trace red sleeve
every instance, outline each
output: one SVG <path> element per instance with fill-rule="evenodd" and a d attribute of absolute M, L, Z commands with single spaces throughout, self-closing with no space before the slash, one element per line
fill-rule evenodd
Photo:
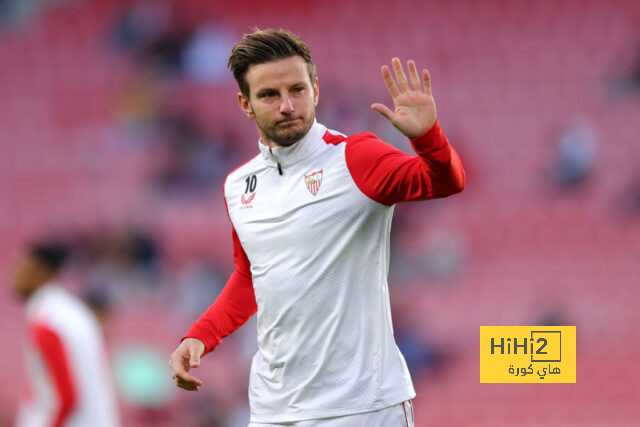
<path fill-rule="evenodd" d="M 229 335 L 238 329 L 256 313 L 257 309 L 250 270 L 250 264 L 234 228 L 232 232 L 234 251 L 234 258 L 235 270 L 217 299 L 208 309 L 191 327 L 183 339 L 191 337 L 201 340 L 205 345 L 205 354 L 213 351 L 215 347 L 221 343 L 223 338 Z"/>
<path fill-rule="evenodd" d="M 409 155 L 378 139 L 374 134 L 362 133 L 346 138 L 346 163 L 356 184 L 363 193 L 373 200 L 389 206 L 404 201 L 424 200 L 452 195 L 463 190 L 466 178 L 459 156 L 449 143 L 437 121 L 433 127 L 421 136 L 411 139 L 412 146 L 418 156 Z M 338 141 L 327 141 L 331 143 Z"/>
<path fill-rule="evenodd" d="M 32 339 L 41 355 L 54 384 L 57 395 L 58 408 L 54 413 L 52 426 L 57 427 L 62 426 L 76 404 L 76 393 L 66 352 L 61 340 L 55 331 L 42 324 L 36 324 L 31 327 Z"/>

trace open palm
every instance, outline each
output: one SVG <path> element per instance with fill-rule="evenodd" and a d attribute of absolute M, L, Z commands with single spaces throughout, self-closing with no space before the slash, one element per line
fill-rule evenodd
<path fill-rule="evenodd" d="M 436 111 L 435 102 L 431 90 L 430 76 L 428 70 L 422 69 L 422 80 L 420 77 L 415 63 L 412 59 L 407 62 L 409 73 L 409 81 L 408 81 L 398 57 L 392 58 L 392 64 L 398 84 L 395 82 L 387 65 L 382 66 L 381 71 L 386 86 L 393 99 L 395 110 L 393 111 L 383 104 L 375 103 L 370 107 L 379 112 L 384 116 L 401 132 L 408 137 L 412 138 L 422 135 L 432 127 L 436 120 Z"/>

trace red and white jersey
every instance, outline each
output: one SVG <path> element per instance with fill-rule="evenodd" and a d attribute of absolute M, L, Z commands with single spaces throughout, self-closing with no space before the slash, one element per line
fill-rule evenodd
<path fill-rule="evenodd" d="M 21 405 L 17 422 L 17 427 L 88 427 L 115 427 L 120 425 L 111 376 L 99 324 L 88 308 L 71 294 L 51 283 L 37 290 L 27 301 L 27 316 L 29 331 L 26 353 L 26 362 L 29 384 L 29 396 Z"/>
<path fill-rule="evenodd" d="M 233 228 L 235 271 L 217 300 L 191 328 L 186 336 L 203 340 L 207 353 L 258 311 L 258 350 L 252 361 L 249 391 L 252 422 L 285 422 L 333 417 L 379 410 L 412 399 L 415 394 L 406 364 L 394 341 L 387 282 L 390 230 L 394 203 L 443 197 L 463 190 L 465 177 L 459 157 L 449 144 L 437 123 L 426 134 L 410 140 L 418 156 L 406 155 L 368 132 L 347 137 L 316 122 L 305 136 L 292 146 L 271 148 L 259 143 L 261 153 L 228 176 L 223 190 Z"/>

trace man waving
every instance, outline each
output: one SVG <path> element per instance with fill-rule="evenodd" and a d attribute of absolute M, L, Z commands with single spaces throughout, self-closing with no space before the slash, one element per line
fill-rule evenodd
<path fill-rule="evenodd" d="M 390 229 L 394 205 L 399 202 L 433 199 L 459 193 L 465 186 L 465 174 L 459 158 L 438 125 L 428 70 L 419 73 L 414 61 L 408 61 L 408 80 L 398 57 L 392 60 L 395 81 L 388 66 L 382 66 L 383 80 L 394 101 L 394 111 L 382 104 L 371 105 L 407 137 L 417 155 L 406 155 L 368 132 L 348 136 L 330 129 L 314 120 L 320 90 L 315 67 L 308 48 L 297 36 L 282 30 L 264 30 L 245 35 L 234 47 L 228 63 L 239 85 L 238 104 L 245 115 L 256 123 L 260 137 L 258 144 L 259 154 L 227 176 L 223 192 L 232 226 L 235 270 L 219 297 L 189 330 L 169 361 L 178 387 L 195 391 L 204 384 L 188 372 L 200 364 L 200 357 L 208 353 L 257 312 L 259 349 L 252 361 L 249 391 L 252 426 L 338 427 L 343 426 L 413 426 L 411 401 L 415 394 L 406 364 L 394 341 L 387 283 Z"/>

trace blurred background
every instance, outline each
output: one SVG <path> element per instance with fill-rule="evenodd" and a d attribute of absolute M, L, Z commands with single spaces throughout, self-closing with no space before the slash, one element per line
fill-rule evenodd
<path fill-rule="evenodd" d="M 378 69 L 396 55 L 430 69 L 439 120 L 467 169 L 468 183 L 463 194 L 433 202 L 398 205 L 393 223 L 390 283 L 396 339 L 409 364 L 418 395 L 415 401 L 416 426 L 640 426 L 640 326 L 640 2 L 633 0 L 340 1 L 84 0 L 0 0 L 0 276 L 4 285 L 0 294 L 0 425 L 11 425 L 25 380 L 21 351 L 25 328 L 23 307 L 9 290 L 8 281 L 17 254 L 33 239 L 51 238 L 66 242 L 73 254 L 60 282 L 101 311 L 125 426 L 246 426 L 249 360 L 256 350 L 254 320 L 230 337 L 196 371 L 206 385 L 196 394 L 174 388 L 166 361 L 187 328 L 217 296 L 232 270 L 231 232 L 221 192 L 225 175 L 257 153 L 257 131 L 236 106 L 237 85 L 225 66 L 233 43 L 253 28 L 281 27 L 299 34 L 309 46 L 318 69 L 321 92 L 318 121 L 347 134 L 368 130 L 408 153 L 410 144 L 368 106 L 373 102 L 391 103 Z M 483 325 L 577 325 L 577 384 L 479 384 L 479 327 Z"/>

